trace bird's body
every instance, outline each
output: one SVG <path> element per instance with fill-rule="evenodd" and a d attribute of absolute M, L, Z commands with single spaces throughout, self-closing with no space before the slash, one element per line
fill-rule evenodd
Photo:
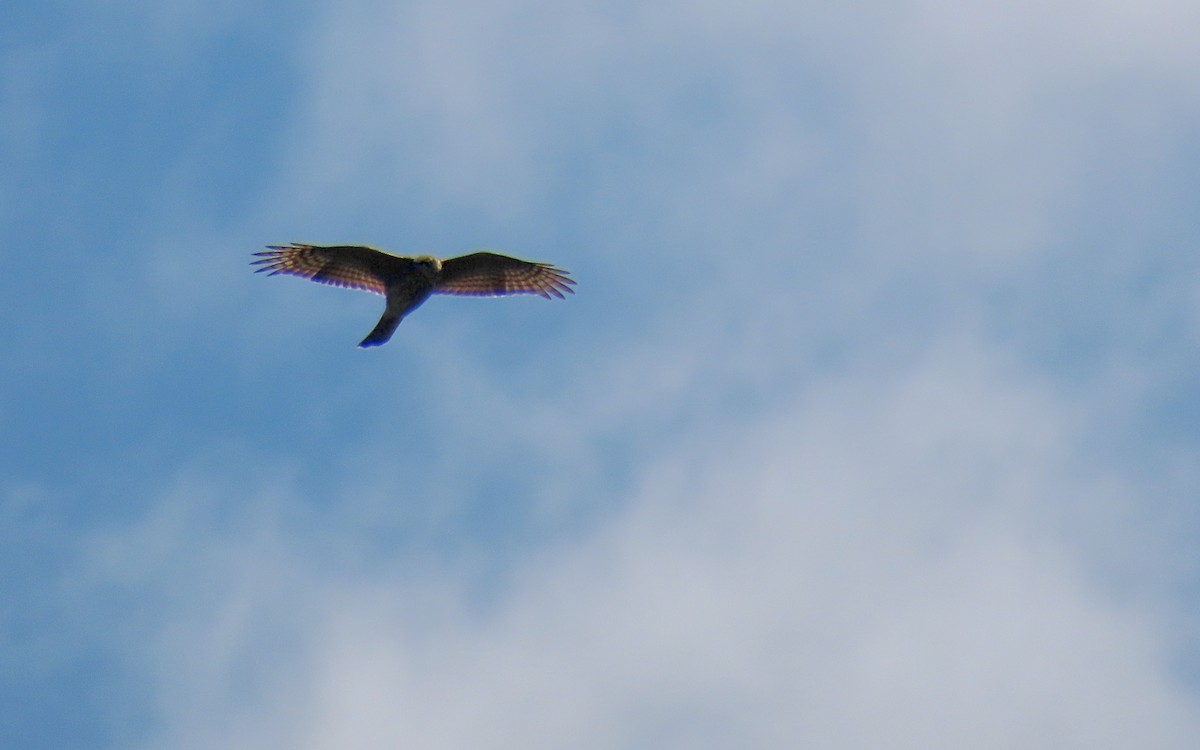
<path fill-rule="evenodd" d="M 294 243 L 286 246 L 269 246 L 269 251 L 254 253 L 261 258 L 252 262 L 271 274 L 289 274 L 332 285 L 362 290 L 384 295 L 386 299 L 385 311 L 375 328 L 358 346 L 363 347 L 377 346 L 388 341 L 403 318 L 434 293 L 459 295 L 496 296 L 527 293 L 549 298 L 564 298 L 564 293 L 574 293 L 570 286 L 575 283 L 566 272 L 544 263 L 526 261 L 490 252 L 479 252 L 444 260 L 428 256 L 408 257 L 395 255 L 366 246 L 318 246 Z"/>

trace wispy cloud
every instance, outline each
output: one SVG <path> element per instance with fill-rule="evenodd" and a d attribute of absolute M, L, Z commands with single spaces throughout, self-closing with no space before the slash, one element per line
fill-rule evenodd
<path fill-rule="evenodd" d="M 95 372 L 49 347 L 9 367 L 11 422 L 60 453 L 23 463 L 0 484 L 12 559 L 31 559 L 46 586 L 5 587 L 38 616 L 0 610 L 0 659 L 29 645 L 30 622 L 44 622 L 42 680 L 64 679 L 62 667 L 101 653 L 120 688 L 91 701 L 126 746 L 207 747 L 485 746 L 1186 747 L 1198 728 L 1189 599 L 1197 431 L 1160 415 L 1195 403 L 1197 316 L 1192 205 L 1178 194 L 1191 153 L 1200 57 L 1185 33 L 1197 13 L 1184 3 L 953 6 L 923 1 L 829 11 L 770 3 L 643 6 L 463 3 L 419 7 L 366 2 L 317 8 L 280 70 L 300 70 L 264 142 L 276 155 L 227 170 L 205 168 L 231 141 L 181 135 L 180 161 L 148 178 L 171 209 L 128 227 L 133 244 L 86 285 L 84 349 L 104 354 Z M 354 350 L 379 300 L 249 273 L 246 254 L 260 243 L 295 240 L 363 242 L 448 255 L 481 243 L 570 267 L 581 286 L 569 302 L 432 300 L 378 353 Z M 22 105 L 9 142 L 26 142 L 40 102 L 8 76 L 5 90 Z M 24 372 L 71 373 L 52 400 Z M 230 213 L 212 196 L 223 181 L 245 199 Z M 190 32 L 161 18 L 161 38 Z"/>
<path fill-rule="evenodd" d="M 823 378 L 768 419 L 684 438 L 642 467 L 615 510 L 581 536 L 537 545 L 499 571 L 431 559 L 381 560 L 353 549 L 361 529 L 338 522 L 339 508 L 308 509 L 300 488 L 244 493 L 200 474 L 164 500 L 162 512 L 130 533 L 111 536 L 89 554 L 102 579 L 130 565 L 149 572 L 148 585 L 183 601 L 169 607 L 147 664 L 162 690 L 164 726 L 151 744 L 167 746 L 307 746 L 418 744 L 432 747 L 647 744 L 700 746 L 824 744 L 832 746 L 1119 746 L 1135 740 L 1157 747 L 1183 747 L 1196 730 L 1195 698 L 1176 680 L 1166 609 L 1134 607 L 1104 578 L 1105 560 L 1061 529 L 1081 523 L 1118 549 L 1125 531 L 1117 520 L 1145 501 L 1138 486 L 1112 496 L 1106 471 L 1082 454 L 1078 405 L 972 347 L 952 344 L 887 377 Z M 216 524 L 202 514 L 213 488 L 230 515 Z M 1093 499 L 1103 493 L 1111 512 L 1088 516 Z M 1126 574 L 1149 579 L 1162 571 L 1154 562 Z M 478 580 L 499 574 L 481 601 Z M 390 488 L 379 501 L 406 502 Z M 166 548 L 175 560 L 142 551 Z"/>

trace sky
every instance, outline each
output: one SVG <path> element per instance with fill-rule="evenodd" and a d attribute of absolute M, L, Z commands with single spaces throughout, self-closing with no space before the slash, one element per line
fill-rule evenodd
<path fill-rule="evenodd" d="M 1193 748 L 1200 733 L 1200 183 L 1200 7 L 1186 0 L 771 2 L 197 2 L 15 2 L 0 24 L 0 746 L 28 748 Z M 451 256 L 486 247 L 569 269 L 579 286 L 568 300 L 431 298 L 378 350 L 355 348 L 383 309 L 379 297 L 251 272 L 251 252 L 286 242 L 374 245 L 401 254 Z"/>

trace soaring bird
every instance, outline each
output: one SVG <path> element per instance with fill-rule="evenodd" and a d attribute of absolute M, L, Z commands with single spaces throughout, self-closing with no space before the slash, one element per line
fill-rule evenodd
<path fill-rule="evenodd" d="M 564 293 L 573 293 L 574 282 L 566 272 L 546 263 L 526 261 L 490 252 L 478 252 L 447 259 L 424 256 L 409 257 L 394 255 L 368 246 L 321 246 L 294 243 L 284 246 L 268 246 L 268 251 L 253 253 L 261 258 L 251 262 L 270 274 L 289 274 L 332 285 L 368 291 L 385 296 L 386 306 L 380 321 L 358 346 L 363 347 L 378 346 L 388 341 L 403 318 L 420 305 L 433 293 L 458 295 L 497 296 L 516 294 L 536 294 L 545 298 L 564 298 Z"/>

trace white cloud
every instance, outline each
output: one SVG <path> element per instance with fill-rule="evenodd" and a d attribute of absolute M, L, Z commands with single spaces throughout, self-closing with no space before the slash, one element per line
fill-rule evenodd
<path fill-rule="evenodd" d="M 287 477 L 238 482 L 251 468 L 210 469 L 170 496 L 142 528 L 118 529 L 91 549 L 98 579 L 168 592 L 142 663 L 155 682 L 160 726 L 149 744 L 167 747 L 1186 747 L 1200 723 L 1195 696 L 1171 666 L 1178 643 L 1170 598 L 1178 561 L 1149 554 L 1171 509 L 1148 478 L 1090 454 L 1108 409 L 1131 408 L 1148 364 L 1130 360 L 1080 394 L 993 342 L 986 298 L 998 279 L 1011 282 L 1075 233 L 1090 171 L 1114 140 L 1138 142 L 1175 111 L 1166 104 L 1112 134 L 1091 130 L 1094 100 L 1115 70 L 1152 78 L 1169 90 L 1196 71 L 1197 58 L 1178 31 L 1195 13 L 1181 4 L 1029 7 L 902 4 L 831 17 L 774 3 L 628 8 L 470 3 L 419 7 L 340 3 L 303 51 L 314 89 L 295 117 L 287 169 L 262 210 L 265 223 L 347 223 L 368 234 L 479 212 L 495 226 L 537 222 L 569 194 L 574 258 L 593 265 L 575 300 L 598 323 L 551 354 L 530 356 L 499 381 L 454 328 L 408 330 L 423 358 L 405 372 L 345 373 L 320 414 L 337 413 L 342 399 L 396 389 L 421 393 L 423 412 L 376 404 L 358 436 L 320 456 L 324 493 Z M 418 532 L 452 535 L 474 491 L 509 464 L 532 467 L 516 486 L 549 519 L 521 553 L 498 554 L 476 538 L 434 553 Z M 430 429 L 424 448 L 394 435 L 417 419 Z M 595 524 L 554 524 L 586 505 Z M 389 552 L 367 535 L 408 532 Z M 1196 476 L 1181 472 L 1169 489 L 1184 495 Z M 814 229 L 830 208 L 835 228 Z"/>
<path fill-rule="evenodd" d="M 739 283 L 792 283 L 839 257 L 865 270 L 864 287 L 936 264 L 958 281 L 1026 273 L 1032 260 L 1053 254 L 1096 209 L 1080 199 L 1090 184 L 1109 178 L 1119 185 L 1131 162 L 1160 161 L 1191 130 L 1171 124 L 1200 104 L 1184 85 L 1200 71 L 1200 59 L 1175 29 L 1188 27 L 1195 13 L 1186 3 L 945 6 L 938 2 L 868 5 L 836 15 L 794 5 L 663 4 L 626 8 L 536 3 L 500 6 L 472 2 L 416 8 L 364 2 L 333 9 L 303 56 L 313 87 L 308 103 L 294 111 L 289 163 L 264 213 L 305 223 L 316 207 L 373 238 L 403 237 L 420 249 L 478 241 L 468 226 L 527 241 L 546 216 L 562 215 L 572 225 L 549 234 L 559 252 L 637 262 L 650 272 L 672 273 L 676 284 L 704 286 L 709 263 L 741 257 Z M 830 215 L 842 217 L 833 236 L 815 229 Z"/>
<path fill-rule="evenodd" d="M 1195 697 L 1176 681 L 1164 611 L 1124 601 L 1102 575 L 1104 561 L 1046 520 L 1065 511 L 1119 548 L 1123 529 L 1083 513 L 1105 477 L 1079 453 L 1085 423 L 1068 400 L 971 345 L 949 344 L 897 373 L 815 381 L 767 420 L 689 437 L 644 467 L 620 510 L 582 539 L 539 544 L 513 566 L 491 602 L 474 602 L 470 581 L 452 568 L 411 562 L 369 570 L 346 555 L 360 529 L 289 521 L 285 509 L 299 499 L 268 493 L 219 527 L 189 522 L 149 534 L 181 546 L 184 562 L 152 567 L 157 587 L 202 600 L 172 615 L 148 661 L 164 691 L 163 729 L 151 745 L 246 747 L 798 746 L 853 747 L 1186 747 L 1200 724 Z M 1116 501 L 1129 507 L 1146 502 L 1135 487 Z M 1157 575 L 1154 561 L 1137 576 Z"/>

